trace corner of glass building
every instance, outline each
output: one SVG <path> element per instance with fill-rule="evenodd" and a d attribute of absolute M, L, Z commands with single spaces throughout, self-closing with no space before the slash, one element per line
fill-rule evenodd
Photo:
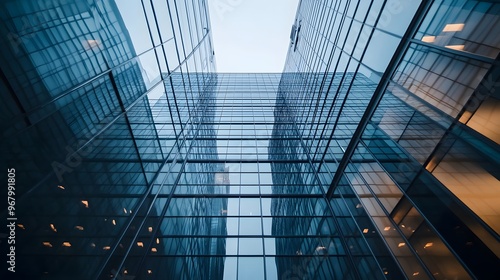
<path fill-rule="evenodd" d="M 444 0 L 438 1 L 300 1 L 291 29 L 284 73 L 217 73 L 207 1 L 141 0 L 55 1 L 7 0 L 0 3 L 1 77 L 0 90 L 1 166 L 7 183 L 1 217 L 9 225 L 0 232 L 0 247 L 5 260 L 2 273 L 5 279 L 465 279 L 492 279 L 499 274 L 500 191 L 499 100 L 500 4 L 495 1 Z"/>

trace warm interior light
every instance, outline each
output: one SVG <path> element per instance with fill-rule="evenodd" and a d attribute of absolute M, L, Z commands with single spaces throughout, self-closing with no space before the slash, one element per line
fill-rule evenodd
<path fill-rule="evenodd" d="M 123 272 L 124 274 L 128 274 L 128 270 L 126 268 Z"/>
<path fill-rule="evenodd" d="M 25 228 L 23 224 L 17 224 L 18 227 L 24 230 L 25 230 Z"/>
<path fill-rule="evenodd" d="M 436 36 L 423 36 L 421 40 L 423 42 L 429 43 L 433 43 L 435 40 Z"/>
<path fill-rule="evenodd" d="M 443 32 L 453 32 L 462 31 L 464 26 L 464 24 L 463 23 L 459 23 L 457 24 L 448 24 L 444 27 Z"/>
<path fill-rule="evenodd" d="M 89 206 L 89 202 L 86 200 L 82 200 L 81 202 L 87 209 Z"/>
<path fill-rule="evenodd" d="M 151 232 L 153 231 L 153 228 L 152 227 L 148 227 L 148 232 L 152 233 Z"/>
<path fill-rule="evenodd" d="M 60 185 L 57 186 L 57 187 L 63 190 L 65 189 L 64 186 Z"/>
<path fill-rule="evenodd" d="M 152 274 L 152 270 L 148 270 L 150 269 L 147 270 L 148 274 Z"/>
<path fill-rule="evenodd" d="M 361 204 L 358 203 L 356 206 L 356 208 L 361 208 Z"/>
<path fill-rule="evenodd" d="M 419 275 L 419 272 L 415 272 L 414 274 L 413 272 L 413 276 L 415 276 Z"/>
<path fill-rule="evenodd" d="M 406 243 L 402 242 L 398 244 L 398 247 L 402 247 L 406 245 L 404 244 Z"/>
<path fill-rule="evenodd" d="M 47 247 L 53 247 L 51 243 L 49 242 L 43 242 L 43 245 Z"/>
<path fill-rule="evenodd" d="M 432 247 L 433 245 L 433 243 L 431 242 L 427 243 L 424 245 L 424 248 Z"/>
<path fill-rule="evenodd" d="M 139 242 L 141 241 L 137 242 L 137 246 L 142 247 L 143 247 L 143 242 Z"/>
<path fill-rule="evenodd" d="M 366 228 L 364 229 L 363 230 L 364 235 L 365 234 L 368 233 L 368 229 Z"/>
<path fill-rule="evenodd" d="M 63 242 L 62 246 L 63 245 L 65 247 L 71 247 L 71 243 L 69 242 Z"/>
<path fill-rule="evenodd" d="M 158 244 L 160 243 L 160 239 L 158 237 L 156 240 L 157 245 Z"/>
<path fill-rule="evenodd" d="M 465 46 L 463 45 L 447 45 L 444 47 L 455 50 L 463 51 Z"/>
<path fill-rule="evenodd" d="M 110 248 L 110 246 L 104 246 L 103 249 L 105 250 L 109 250 Z"/>
<path fill-rule="evenodd" d="M 153 247 L 154 248 L 151 248 L 152 253 L 153 252 L 157 252 L 157 249 Z"/>
<path fill-rule="evenodd" d="M 116 225 L 116 222 L 114 218 L 112 221 L 113 226 L 114 225 Z"/>
<path fill-rule="evenodd" d="M 388 226 L 384 228 L 384 231 L 389 231 L 391 227 L 389 226 Z"/>
<path fill-rule="evenodd" d="M 124 213 L 127 214 L 127 212 L 126 208 L 123 208 Z"/>
<path fill-rule="evenodd" d="M 98 48 L 100 44 L 99 40 L 91 39 L 83 41 L 83 45 L 86 50 L 89 50 L 94 48 Z"/>
<path fill-rule="evenodd" d="M 55 224 L 50 224 L 50 228 L 55 232 L 57 232 L 57 230 L 54 225 Z"/>
<path fill-rule="evenodd" d="M 78 225 L 74 227 L 77 229 L 82 231 L 85 229 L 81 226 Z"/>

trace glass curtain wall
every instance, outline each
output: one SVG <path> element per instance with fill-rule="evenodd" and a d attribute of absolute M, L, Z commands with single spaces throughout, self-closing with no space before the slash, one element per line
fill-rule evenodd
<path fill-rule="evenodd" d="M 386 264 L 382 248 L 389 249 L 388 259 L 395 260 L 400 270 L 410 279 L 430 278 L 449 279 L 487 278 L 498 273 L 499 242 L 498 227 L 498 161 L 499 145 L 494 133 L 498 111 L 496 91 L 498 84 L 498 36 L 491 36 L 492 28 L 499 26 L 498 4 L 490 1 L 334 1 L 326 3 L 318 1 L 301 1 L 292 31 L 289 52 L 280 89 L 293 110 L 294 118 L 309 158 L 320 176 L 321 183 L 336 217 L 348 216 L 355 224 L 341 227 L 342 232 L 356 237 L 358 247 L 350 247 L 352 254 L 371 253 L 374 257 L 368 265 L 372 271 L 379 267 L 387 278 L 395 272 Z M 384 245 L 379 247 L 373 240 L 380 237 Z"/>
<path fill-rule="evenodd" d="M 2 207 L 1 218 L 16 217 L 16 278 L 21 279 L 450 279 L 486 279 L 499 274 L 500 156 L 498 120 L 499 41 L 500 5 L 494 1 L 444 0 L 385 0 L 300 1 L 291 32 L 288 53 L 283 73 L 217 73 L 206 0 L 75 0 L 57 1 L 6 0 L 0 4 L 1 76 L 0 90 L 1 168 L 16 169 L 15 212 Z M 2 252 L 8 250 L 7 242 L 1 242 Z M 13 278 L 5 268 L 6 279 Z"/>

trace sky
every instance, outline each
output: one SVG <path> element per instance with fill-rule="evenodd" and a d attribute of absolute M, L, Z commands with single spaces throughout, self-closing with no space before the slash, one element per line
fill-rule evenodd
<path fill-rule="evenodd" d="M 293 24 L 299 0 L 208 0 L 214 48 L 217 68 L 217 72 L 257 72 L 261 73 L 274 72 L 282 72 L 289 45 L 290 30 Z"/>

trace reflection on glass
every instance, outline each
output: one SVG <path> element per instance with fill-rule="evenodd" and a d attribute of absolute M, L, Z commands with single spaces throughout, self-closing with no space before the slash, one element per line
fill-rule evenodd
<path fill-rule="evenodd" d="M 437 1 L 432 5 L 431 10 L 433 13 L 425 19 L 415 38 L 427 43 L 460 51 L 472 53 L 491 58 L 495 58 L 500 50 L 500 40 L 495 36 L 491 36 L 491 32 L 495 32 L 500 26 L 500 17 L 498 13 L 500 6 L 498 3 L 484 1 L 480 2 L 462 0 L 453 2 L 447 1 Z"/>

